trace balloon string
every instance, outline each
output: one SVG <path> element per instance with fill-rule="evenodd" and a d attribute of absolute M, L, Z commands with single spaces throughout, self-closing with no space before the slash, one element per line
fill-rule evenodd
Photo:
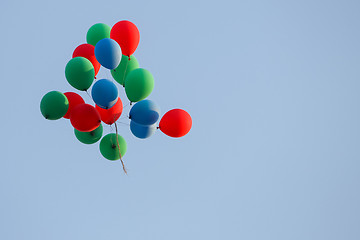
<path fill-rule="evenodd" d="M 85 90 L 85 91 L 91 100 L 93 101 L 93 100 L 88 91 L 89 90 Z"/>
<path fill-rule="evenodd" d="M 128 119 L 130 117 L 126 116 L 124 116 L 117 119 L 119 120 L 124 119 Z"/>
<path fill-rule="evenodd" d="M 116 139 L 119 151 L 119 154 L 123 169 L 125 173 L 126 175 L 127 173 L 123 160 L 122 159 L 122 158 L 120 150 L 120 146 L 118 138 L 118 130 L 116 122 L 115 123 L 116 135 Z"/>
<path fill-rule="evenodd" d="M 123 108 L 123 109 L 127 108 L 130 104 L 131 103 L 127 103 Z"/>
<path fill-rule="evenodd" d="M 119 121 L 116 122 L 119 123 L 129 126 L 130 126 L 130 124 L 121 122 Z"/>

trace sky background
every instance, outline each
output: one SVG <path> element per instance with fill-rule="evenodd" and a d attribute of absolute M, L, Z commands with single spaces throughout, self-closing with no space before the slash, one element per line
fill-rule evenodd
<path fill-rule="evenodd" d="M 360 1 L 285 0 L 211 1 L 6 1 L 0 3 L 1 50 L 0 65 L 2 81 L 0 99 L 2 103 L 0 173 L 0 239 L 9 240 L 119 240 L 216 240 L 220 239 L 273 240 L 360 240 L 360 116 L 359 112 L 360 68 Z M 140 32 L 140 43 L 135 54 L 141 66 L 154 75 L 155 87 L 149 99 L 156 101 L 163 113 L 174 108 L 183 108 L 192 115 L 193 127 L 189 134 L 179 139 L 170 138 L 158 131 L 151 138 L 143 140 L 133 137 L 126 123 L 119 126 L 120 134 L 126 139 L 128 147 L 124 160 L 128 170 L 127 177 L 123 172 L 119 161 L 108 161 L 101 156 L 98 143 L 85 146 L 75 138 L 70 122 L 65 119 L 50 121 L 44 119 L 39 109 L 41 98 L 49 91 L 75 91 L 65 79 L 64 70 L 75 48 L 86 41 L 87 30 L 95 23 L 101 22 L 111 26 L 121 20 L 130 20 L 136 24 Z M 111 74 L 103 68 L 97 78 L 110 78 Z M 123 88 L 119 86 L 120 97 L 126 105 L 127 101 Z M 93 102 L 86 94 L 80 93 L 88 104 Z M 114 132 L 113 128 L 104 125 L 105 133 Z"/>

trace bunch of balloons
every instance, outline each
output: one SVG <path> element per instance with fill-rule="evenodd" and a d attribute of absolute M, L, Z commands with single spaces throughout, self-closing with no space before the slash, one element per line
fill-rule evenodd
<path fill-rule="evenodd" d="M 87 92 L 91 85 L 91 97 L 94 102 L 94 106 L 86 103 L 80 95 L 74 92 L 67 92 L 51 91 L 44 95 L 40 104 L 40 110 L 45 119 L 52 120 L 63 118 L 70 119 L 76 138 L 84 144 L 93 144 L 100 140 L 100 152 L 106 159 L 113 160 L 120 159 L 126 172 L 122 158 L 126 154 L 127 146 L 125 139 L 118 134 L 116 122 L 120 117 L 123 111 L 123 104 L 118 95 L 118 90 L 115 81 L 125 88 L 126 95 L 131 104 L 135 103 L 129 112 L 130 128 L 133 135 L 142 139 L 150 137 L 158 128 L 168 136 L 176 138 L 184 136 L 190 131 L 192 124 L 191 116 L 185 111 L 181 109 L 173 109 L 165 113 L 157 126 L 160 115 L 160 108 L 155 102 L 146 99 L 151 93 L 154 87 L 154 80 L 152 75 L 148 70 L 139 67 L 139 63 L 133 55 L 139 43 L 140 37 L 139 31 L 134 23 L 124 20 L 118 22 L 112 27 L 102 23 L 98 23 L 90 27 L 86 36 L 86 43 L 79 45 L 74 51 L 71 59 L 65 67 L 65 76 L 69 84 L 77 90 Z M 95 80 L 101 66 L 111 71 L 112 79 L 103 79 Z M 102 122 L 109 125 L 115 124 L 116 133 L 110 133 L 102 137 L 103 133 Z"/>

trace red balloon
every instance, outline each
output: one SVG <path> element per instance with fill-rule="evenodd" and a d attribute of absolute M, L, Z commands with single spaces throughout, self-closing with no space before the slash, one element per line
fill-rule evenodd
<path fill-rule="evenodd" d="M 91 62 L 94 67 L 95 73 L 95 77 L 99 71 L 101 65 L 100 64 L 97 60 L 94 53 L 95 49 L 95 48 L 93 45 L 89 44 L 85 43 L 87 44 L 82 44 L 80 45 L 74 50 L 72 58 L 73 57 L 83 57 L 87 59 Z"/>
<path fill-rule="evenodd" d="M 115 105 L 108 109 L 104 109 L 100 107 L 97 104 L 95 107 L 96 109 L 99 113 L 103 122 L 109 125 L 110 125 L 117 121 L 121 115 L 122 114 L 123 106 L 121 99 L 118 96 L 118 99 Z"/>
<path fill-rule="evenodd" d="M 123 55 L 130 57 L 135 51 L 139 43 L 140 39 L 140 34 L 138 29 L 135 24 L 129 21 L 124 20 L 116 23 L 112 28 L 110 32 L 110 38 L 114 40 L 120 45 L 122 52 Z"/>
<path fill-rule="evenodd" d="M 159 129 L 165 134 L 171 137 L 175 137 L 176 138 L 181 137 L 187 134 L 190 130 L 192 126 L 192 120 L 190 115 L 185 111 L 181 109 L 174 109 L 169 111 L 164 115 L 160 121 L 159 125 Z"/>
<path fill-rule="evenodd" d="M 92 106 L 88 104 L 81 104 L 74 107 L 71 113 L 70 120 L 73 127 L 79 131 L 85 132 L 89 132 L 94 130 L 101 124 L 101 120 L 100 115 L 96 109 Z"/>
<path fill-rule="evenodd" d="M 63 116 L 64 118 L 69 119 L 70 119 L 70 115 L 74 107 L 80 104 L 84 104 L 85 102 L 81 96 L 76 93 L 72 92 L 65 92 L 64 94 L 67 98 L 69 102 L 69 105 L 67 113 Z"/>

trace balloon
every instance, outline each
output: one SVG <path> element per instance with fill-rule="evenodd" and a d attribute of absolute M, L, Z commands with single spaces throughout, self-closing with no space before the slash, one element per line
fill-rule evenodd
<path fill-rule="evenodd" d="M 149 96 L 152 91 L 154 87 L 154 80 L 152 75 L 149 71 L 142 68 L 137 68 L 129 73 L 126 78 L 125 83 L 125 88 L 126 94 L 128 98 L 131 102 L 137 102 L 144 99 Z"/>
<path fill-rule="evenodd" d="M 94 67 L 93 66 L 91 62 L 87 59 L 83 57 L 75 57 L 70 60 L 67 64 L 65 70 L 65 74 L 66 78 L 70 85 L 77 89 L 82 91 L 86 91 L 91 85 L 94 79 L 95 75 Z"/>
<path fill-rule="evenodd" d="M 75 129 L 74 130 L 75 135 L 77 139 L 81 142 L 85 144 L 92 144 L 97 142 L 98 141 L 99 141 L 102 136 L 103 132 L 103 128 L 101 124 L 95 130 L 88 132 L 82 132 Z"/>
<path fill-rule="evenodd" d="M 117 42 L 112 39 L 108 38 L 104 38 L 97 43 L 95 47 L 95 56 L 98 62 L 103 66 L 108 69 L 112 69 L 116 68 L 119 64 L 120 63 L 122 54 L 121 53 L 121 49 Z"/>
<path fill-rule="evenodd" d="M 78 105 L 81 104 L 85 103 L 85 102 L 81 96 L 73 92 L 67 92 L 63 94 L 67 97 L 67 98 L 69 102 L 69 106 L 67 111 L 65 115 L 63 117 L 67 119 L 70 119 L 70 115 L 73 108 Z"/>
<path fill-rule="evenodd" d="M 101 153 L 106 159 L 111 160 L 116 160 L 120 159 L 120 155 L 121 153 L 122 158 L 125 154 L 127 149 L 127 145 L 125 139 L 121 136 L 117 134 L 113 133 L 105 135 L 100 143 L 100 151 Z M 119 153 L 119 147 L 120 145 L 120 154 Z M 117 136 L 118 142 L 116 139 Z M 119 141 L 119 145 L 118 144 Z"/>
<path fill-rule="evenodd" d="M 185 135 L 190 131 L 192 124 L 192 120 L 190 115 L 185 111 L 181 109 L 174 109 L 169 111 L 164 115 L 160 121 L 159 126 L 160 130 L 165 134 L 171 137 L 181 137 Z"/>
<path fill-rule="evenodd" d="M 89 44 L 80 44 L 74 51 L 72 57 L 83 57 L 89 60 L 92 64 L 94 68 L 95 72 L 95 77 L 98 73 L 101 65 L 100 64 L 97 60 L 95 56 L 95 48 L 93 45 Z"/>
<path fill-rule="evenodd" d="M 146 125 L 150 125 L 156 123 L 159 118 L 160 114 L 160 109 L 158 105 L 154 102 L 150 100 L 144 100 L 137 102 L 131 109 L 129 113 L 129 118 L 133 121 L 139 124 Z"/>
<path fill-rule="evenodd" d="M 93 45 L 94 47 L 97 43 L 99 41 L 104 38 L 110 38 L 110 35 L 111 27 L 103 23 L 98 23 L 92 26 L 91 26 L 87 33 L 86 37 L 87 43 Z"/>
<path fill-rule="evenodd" d="M 108 109 L 115 105 L 115 104 L 118 99 L 118 90 L 115 84 L 111 81 L 107 79 L 101 79 L 97 81 L 96 81 L 92 88 L 92 97 L 95 103 L 100 107 L 106 109 Z"/>
<path fill-rule="evenodd" d="M 100 107 L 97 104 L 95 107 L 96 109 L 99 113 L 103 122 L 109 125 L 110 125 L 117 121 L 121 115 L 122 113 L 123 107 L 122 102 L 120 98 L 118 98 L 116 103 L 115 104 L 115 105 L 108 109 L 104 109 Z"/>
<path fill-rule="evenodd" d="M 45 119 L 52 120 L 56 120 L 61 118 L 65 115 L 68 110 L 69 106 L 69 102 L 67 98 L 63 93 L 56 91 L 51 91 L 44 95 L 41 101 L 40 105 L 40 109 L 42 114 L 45 118 Z"/>
<path fill-rule="evenodd" d="M 154 133 L 156 129 L 156 124 L 148 125 L 142 125 L 137 123 L 133 121 L 131 121 L 130 124 L 130 129 L 134 136 L 138 138 L 144 139 L 149 137 L 154 134 Z"/>
<path fill-rule="evenodd" d="M 135 24 L 129 21 L 123 20 L 124 21 L 120 21 L 114 25 L 111 29 L 110 34 L 110 38 L 115 40 L 120 46 L 124 55 L 128 56 L 128 57 L 134 53 L 139 43 L 140 39 L 140 34 L 138 29 Z"/>
<path fill-rule="evenodd" d="M 137 60 L 134 56 L 131 56 L 130 61 L 129 58 L 127 56 L 123 55 L 122 56 L 121 61 L 117 68 L 116 68 L 110 71 L 114 79 L 120 84 L 124 86 L 126 75 L 127 77 L 128 73 L 137 68 L 139 68 L 139 64 Z"/>
<path fill-rule="evenodd" d="M 89 132 L 95 130 L 101 123 L 100 115 L 94 107 L 88 104 L 81 104 L 73 108 L 72 113 L 71 111 L 70 121 L 73 127 L 79 131 L 84 132 Z"/>

